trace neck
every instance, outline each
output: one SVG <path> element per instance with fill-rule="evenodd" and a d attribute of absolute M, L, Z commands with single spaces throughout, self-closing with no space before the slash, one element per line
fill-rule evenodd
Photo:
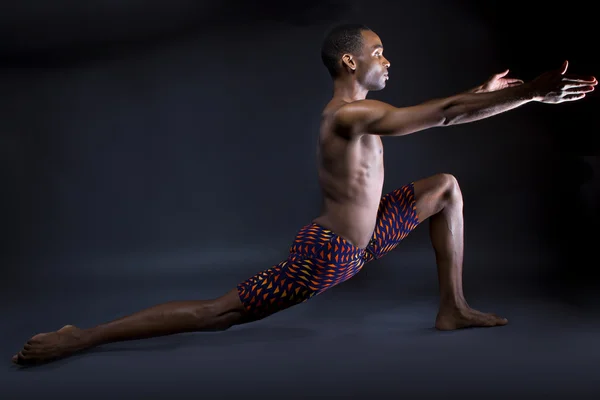
<path fill-rule="evenodd" d="M 334 80 L 333 97 L 342 100 L 346 102 L 351 102 L 359 100 L 364 100 L 368 94 L 368 90 L 363 87 L 355 80 L 350 77 L 341 77 Z"/>

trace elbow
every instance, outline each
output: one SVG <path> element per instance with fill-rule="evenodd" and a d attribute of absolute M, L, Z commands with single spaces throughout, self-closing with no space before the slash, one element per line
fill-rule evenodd
<path fill-rule="evenodd" d="M 443 127 L 450 126 L 454 125 L 458 119 L 456 116 L 445 115 L 442 119 L 439 126 Z"/>
<path fill-rule="evenodd" d="M 450 117 L 446 116 L 443 116 L 438 126 L 443 127 L 449 126 L 452 125 L 453 121 Z"/>
<path fill-rule="evenodd" d="M 454 121 L 455 117 L 447 109 L 443 109 L 445 110 L 442 110 L 438 119 L 438 121 L 437 126 L 442 127 L 444 127 L 452 125 Z"/>
<path fill-rule="evenodd" d="M 449 104 L 441 110 L 441 119 L 440 126 L 444 127 L 454 125 L 460 118 L 461 112 L 456 104 Z"/>

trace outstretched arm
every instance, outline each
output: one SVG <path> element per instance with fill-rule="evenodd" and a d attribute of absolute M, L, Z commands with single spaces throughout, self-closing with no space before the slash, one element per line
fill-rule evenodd
<path fill-rule="evenodd" d="M 568 65 L 566 61 L 560 69 L 544 73 L 530 82 L 511 86 L 499 90 L 475 93 L 463 93 L 445 98 L 433 100 L 411 107 L 398 108 L 377 100 L 364 100 L 351 103 L 341 108 L 336 115 L 336 121 L 339 129 L 346 130 L 351 134 L 404 135 L 434 127 L 439 127 L 467 123 L 490 117 L 510 110 L 533 101 L 553 104 L 582 99 L 587 92 L 592 91 L 597 83 L 596 78 L 565 75 Z"/>

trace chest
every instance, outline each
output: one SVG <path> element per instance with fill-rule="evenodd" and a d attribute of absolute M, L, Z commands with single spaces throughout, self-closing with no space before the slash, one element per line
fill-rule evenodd
<path fill-rule="evenodd" d="M 383 145 L 382 141 L 380 137 L 376 135 L 363 135 L 360 139 L 360 147 L 362 152 L 366 155 L 377 157 L 383 157 Z"/>

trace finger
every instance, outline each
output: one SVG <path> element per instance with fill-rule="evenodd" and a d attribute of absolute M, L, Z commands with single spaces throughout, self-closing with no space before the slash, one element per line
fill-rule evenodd
<path fill-rule="evenodd" d="M 594 91 L 594 87 L 592 86 L 581 86 L 583 87 L 578 87 L 566 89 L 563 91 L 568 94 L 588 93 Z"/>
<path fill-rule="evenodd" d="M 511 84 L 516 83 L 520 84 L 524 83 L 524 81 L 520 79 L 510 78 L 505 80 L 507 81 L 507 83 Z"/>
<path fill-rule="evenodd" d="M 507 75 L 509 71 L 509 69 L 506 69 L 506 70 L 495 75 L 496 78 L 501 78 Z"/>
<path fill-rule="evenodd" d="M 562 65 L 560 71 L 561 69 L 561 75 L 564 75 L 566 73 L 568 66 L 568 62 L 569 61 L 565 60 Z"/>
<path fill-rule="evenodd" d="M 517 82 L 513 82 L 508 84 L 508 87 L 513 87 L 518 86 L 523 84 L 522 80 Z"/>
<path fill-rule="evenodd" d="M 573 94 L 563 97 L 563 101 L 573 101 L 582 99 L 587 95 L 584 93 L 580 93 L 582 94 Z"/>
<path fill-rule="evenodd" d="M 594 87 L 596 86 L 595 84 L 587 83 L 570 83 L 566 84 L 563 84 L 561 85 L 562 89 L 563 90 L 575 88 Z"/>
<path fill-rule="evenodd" d="M 597 84 L 597 79 L 593 76 L 587 76 L 587 77 L 568 74 L 563 76 L 562 81 L 567 82 L 574 82 L 588 84 Z"/>

